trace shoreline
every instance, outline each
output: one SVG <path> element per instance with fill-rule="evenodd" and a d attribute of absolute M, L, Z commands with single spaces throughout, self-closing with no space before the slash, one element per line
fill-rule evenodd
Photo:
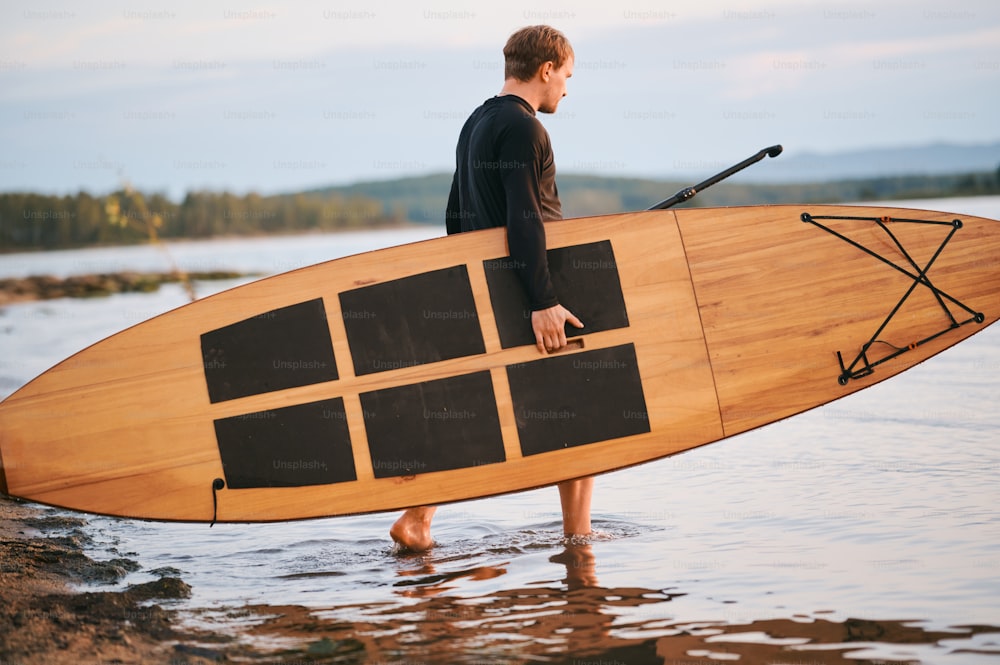
<path fill-rule="evenodd" d="M 139 564 L 124 557 L 99 562 L 84 554 L 89 538 L 83 529 L 86 518 L 59 514 L 55 510 L 0 495 L 0 664 L 13 665 L 40 663 L 63 665 L 86 663 L 188 663 L 196 665 L 230 660 L 234 657 L 251 660 L 256 658 L 230 636 L 176 629 L 176 611 L 162 605 L 190 596 L 190 587 L 171 570 L 149 571 L 159 579 L 122 588 L 118 584 L 126 575 L 139 569 Z M 111 586 L 116 590 L 102 590 L 101 586 Z"/>
<path fill-rule="evenodd" d="M 39 275 L 0 279 L 0 306 L 61 298 L 86 298 L 105 297 L 119 293 L 149 293 L 157 291 L 162 284 L 175 283 L 188 284 L 192 281 L 206 281 L 232 279 L 255 276 L 255 274 L 229 271 L 194 272 L 150 272 L 124 271 L 113 273 L 95 273 L 62 277 Z"/>

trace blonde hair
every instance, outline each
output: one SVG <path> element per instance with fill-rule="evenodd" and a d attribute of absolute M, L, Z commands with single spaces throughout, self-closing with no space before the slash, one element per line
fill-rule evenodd
<path fill-rule="evenodd" d="M 522 81 L 529 81 L 545 61 L 552 61 L 555 68 L 561 67 L 563 63 L 575 55 L 567 38 L 558 30 L 546 25 L 536 25 L 519 29 L 510 36 L 503 50 L 505 58 L 505 78 L 512 78 Z"/>

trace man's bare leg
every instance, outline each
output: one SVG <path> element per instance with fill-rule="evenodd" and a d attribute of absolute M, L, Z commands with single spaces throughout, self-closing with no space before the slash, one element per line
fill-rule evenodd
<path fill-rule="evenodd" d="M 390 529 L 390 534 L 394 541 L 406 549 L 417 552 L 421 552 L 430 548 L 433 544 L 431 533 L 431 521 L 437 509 L 436 506 L 421 506 L 407 509 L 397 520 Z"/>
<path fill-rule="evenodd" d="M 577 535 L 582 536 L 591 534 L 591 503 L 594 481 L 593 477 L 588 477 L 565 482 L 558 484 L 563 518 L 564 535 L 569 536 Z"/>

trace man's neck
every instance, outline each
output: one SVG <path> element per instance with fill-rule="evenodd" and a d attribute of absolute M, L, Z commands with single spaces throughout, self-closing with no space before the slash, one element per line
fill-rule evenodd
<path fill-rule="evenodd" d="M 539 107 L 539 95 L 535 87 L 529 82 L 524 82 L 513 78 L 505 79 L 505 81 L 499 95 L 515 95 L 526 101 L 536 113 Z"/>

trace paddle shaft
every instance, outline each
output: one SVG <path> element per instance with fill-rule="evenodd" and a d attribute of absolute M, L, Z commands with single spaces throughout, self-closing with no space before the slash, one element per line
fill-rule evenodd
<path fill-rule="evenodd" d="M 711 177 L 691 187 L 684 188 L 672 196 L 652 206 L 648 210 L 666 209 L 691 198 L 704 189 L 736 173 L 761 160 L 766 156 L 775 157 L 779 155 L 783 149 L 781 145 L 776 145 L 761 150 L 754 155 Z"/>

